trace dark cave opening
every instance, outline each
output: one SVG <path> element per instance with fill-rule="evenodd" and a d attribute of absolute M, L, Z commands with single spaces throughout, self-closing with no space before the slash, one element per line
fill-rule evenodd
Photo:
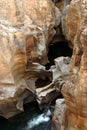
<path fill-rule="evenodd" d="M 48 53 L 48 57 L 49 63 L 46 64 L 46 68 L 49 69 L 50 67 L 50 66 L 54 65 L 54 59 L 61 56 L 67 57 L 65 56 L 71 57 L 72 55 L 72 49 L 69 47 L 68 42 L 64 41 L 66 42 L 57 42 L 53 44 L 50 44 Z"/>
<path fill-rule="evenodd" d="M 50 69 L 51 66 L 54 65 L 54 59 L 58 57 L 65 56 L 63 57 L 68 57 L 66 56 L 71 57 L 72 55 L 72 50 L 69 46 L 68 42 L 66 41 L 62 41 L 64 42 L 55 42 L 53 45 L 52 43 L 49 45 L 48 56 L 49 63 L 47 65 L 46 63 L 46 68 L 47 70 Z M 51 83 L 53 81 L 51 80 L 47 77 L 45 79 L 41 79 L 39 78 L 35 83 L 36 87 L 38 88 L 43 87 Z M 63 98 L 63 95 L 60 93 L 59 95 L 55 97 L 51 103 L 52 105 L 55 104 L 55 100 L 58 98 Z"/>
<path fill-rule="evenodd" d="M 50 44 L 48 54 L 48 58 L 49 62 L 50 63 L 46 64 L 46 69 L 50 69 L 51 66 L 55 64 L 54 61 L 55 58 L 63 56 L 65 57 L 69 56 L 67 57 L 71 57 L 72 55 L 73 50 L 69 47 L 70 42 L 69 45 L 67 41 L 62 41 L 64 42 L 55 42 L 54 44 Z M 52 100 L 51 105 L 54 106 L 55 104 L 56 99 L 64 98 L 63 97 L 63 96 L 61 92 L 60 93 L 57 97 Z"/>
<path fill-rule="evenodd" d="M 35 84 L 37 87 L 38 88 L 43 87 L 51 83 L 50 79 L 47 77 L 44 79 L 39 79 L 41 78 L 37 79 L 37 82 L 36 80 Z"/>

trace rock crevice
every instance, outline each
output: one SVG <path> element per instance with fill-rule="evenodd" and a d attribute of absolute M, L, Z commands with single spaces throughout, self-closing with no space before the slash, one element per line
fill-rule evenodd
<path fill-rule="evenodd" d="M 61 105 L 63 109 L 63 119 L 62 117 L 57 119 L 58 118 L 55 118 L 58 124 L 57 129 L 60 130 L 82 130 L 86 130 L 87 128 L 87 123 L 86 125 L 87 119 L 87 103 L 86 99 L 87 99 L 86 91 L 87 83 L 86 76 L 87 78 L 86 67 L 86 52 L 87 34 L 87 25 L 86 27 L 87 21 L 87 8 L 86 10 L 87 3 L 85 0 L 81 0 L 77 1 L 76 0 L 72 0 L 70 4 L 68 6 L 67 5 L 65 10 L 66 14 L 66 17 L 65 15 L 64 21 L 62 21 L 63 32 L 67 40 L 71 41 L 73 48 L 73 54 L 70 62 L 69 71 L 69 77 L 68 82 L 65 82 L 62 87 L 61 91 L 64 97 L 65 102 L 66 106 L 66 108 L 65 110 L 62 104 L 62 102 L 57 102 L 57 106 Z M 64 116 L 65 115 L 65 111 L 66 112 L 66 116 Z M 65 120 L 66 122 L 63 121 Z"/>
<path fill-rule="evenodd" d="M 51 0 L 33 0 L 35 1 L 29 0 L 9 0 L 5 1 L 1 0 L 0 3 L 0 11 L 1 9 L 0 18 L 0 62 L 0 116 L 7 118 L 11 117 L 23 110 L 23 104 L 36 100 L 39 104 L 43 103 L 51 103 L 53 99 L 55 99 L 58 95 L 63 94 L 64 99 L 60 99 L 56 101 L 56 105 L 53 120 L 58 130 L 86 130 L 87 126 L 86 122 L 87 122 L 87 89 L 86 90 L 87 82 L 87 69 L 86 65 L 87 49 L 86 45 L 87 41 L 87 4 L 86 0 L 71 0 L 66 4 L 62 1 L 55 1 L 55 5 Z M 73 49 L 73 53 L 71 59 L 68 57 L 63 57 L 62 55 L 54 60 L 55 64 L 51 66 L 47 71 L 45 66 L 49 61 L 47 54 L 49 50 L 48 50 L 50 43 L 54 44 L 58 42 L 65 42 L 68 41 L 70 45 Z M 37 87 L 36 84 L 37 80 L 40 79 L 44 80 L 48 78 L 50 82 L 43 86 Z"/>
<path fill-rule="evenodd" d="M 27 0 L 9 0 L 5 1 L 1 0 L 0 3 L 0 11 L 1 9 L 0 18 L 0 70 L 0 115 L 6 117 L 4 118 L 9 118 L 21 111 L 23 111 L 23 104 L 36 100 L 36 87 L 35 83 L 39 77 L 40 78 L 45 79 L 46 77 L 50 77 L 50 73 L 53 73 L 51 72 L 46 70 L 44 66 L 48 61 L 47 53 L 48 51 L 48 45 L 49 43 L 52 39 L 56 32 L 54 28 L 55 27 L 57 27 L 60 23 L 61 14 L 58 8 L 56 7 L 55 6 L 51 0 L 33 0 L 35 1 Z"/>

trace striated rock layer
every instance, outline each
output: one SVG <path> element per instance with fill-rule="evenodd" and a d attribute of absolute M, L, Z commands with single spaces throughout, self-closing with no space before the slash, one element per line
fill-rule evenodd
<path fill-rule="evenodd" d="M 20 0 L 1 0 L 0 3 L 0 63 L 0 116 L 4 116 L 4 117 L 8 118 L 14 115 L 23 110 L 23 104 L 36 100 L 39 104 L 44 103 L 50 103 L 54 97 L 62 92 L 64 99 L 56 100 L 56 109 L 54 113 L 54 117 L 53 119 L 55 123 L 58 130 L 87 130 L 87 71 L 87 44 L 86 46 L 87 40 L 87 0 L 76 0 L 68 1 L 71 3 L 64 3 L 60 1 L 61 5 L 54 5 L 51 0 Z M 65 36 L 66 40 L 70 42 L 73 49 L 73 54 L 71 60 L 68 58 L 60 57 L 55 59 L 55 65 L 50 68 L 50 70 L 46 70 L 44 66 L 48 61 L 47 55 L 48 51 L 48 46 L 49 42 L 53 39 L 54 43 L 58 40 L 61 41 L 62 38 L 56 40 L 56 37 L 62 34 L 62 31 Z M 50 84 L 43 86 L 45 87 L 36 88 L 36 83 L 37 79 L 44 79 L 49 77 Z M 60 23 L 61 20 L 62 30 L 57 27 Z M 58 34 L 55 34 L 56 32 L 54 28 L 56 28 Z M 60 7 L 60 11 L 59 10 L 56 6 Z M 62 12 L 62 17 L 60 12 Z"/>
<path fill-rule="evenodd" d="M 58 26 L 60 23 L 60 19 L 61 15 L 59 11 L 52 2 L 53 1 L 47 0 L 43 0 L 45 1 L 39 0 L 8 0 L 0 0 L 0 115 L 5 117 L 8 118 L 16 114 L 20 111 L 23 111 L 23 104 L 30 101 L 35 100 L 35 94 L 36 88 L 35 83 L 38 78 L 45 78 L 47 75 L 49 78 L 49 71 L 46 71 L 44 66 L 48 61 L 47 55 L 48 49 L 48 44 L 52 39 L 55 33 L 54 27 Z"/>
<path fill-rule="evenodd" d="M 63 107 L 63 105 L 61 105 L 63 111 L 62 113 L 62 117 L 58 118 L 57 123 L 58 121 L 58 130 L 87 130 L 87 71 L 87 49 L 87 1 L 85 0 L 72 0 L 70 4 L 71 5 L 66 6 L 65 13 L 66 11 L 66 15 L 63 21 L 62 22 L 63 32 L 66 37 L 66 39 L 72 42 L 73 50 L 73 54 L 71 60 L 69 70 L 70 68 L 69 75 L 69 80 L 63 84 L 62 89 L 61 91 L 64 97 L 66 106 L 66 116 L 63 116 L 65 114 L 65 110 Z M 57 105 L 59 105 L 63 103 L 57 102 Z M 64 121 L 65 119 L 65 123 Z M 62 127 L 61 125 L 62 123 Z"/>

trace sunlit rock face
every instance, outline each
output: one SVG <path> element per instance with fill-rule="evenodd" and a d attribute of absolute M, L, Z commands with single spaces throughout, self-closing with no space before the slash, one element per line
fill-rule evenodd
<path fill-rule="evenodd" d="M 70 64 L 69 80 L 66 82 L 64 84 L 61 91 L 64 97 L 67 108 L 67 113 L 65 117 L 64 117 L 67 123 L 67 125 L 65 122 L 65 128 L 62 129 L 61 126 L 59 130 L 65 130 L 63 129 L 70 130 L 87 130 L 87 60 L 87 38 L 87 1 L 85 0 L 72 0 L 70 4 L 71 5 L 66 6 L 66 15 L 64 20 L 62 24 L 63 26 L 63 30 L 65 37 L 66 35 L 67 40 L 71 41 L 73 46 L 73 53 L 72 58 Z"/>
<path fill-rule="evenodd" d="M 45 1 L 39 0 L 9 0 L 1 0 L 0 3 L 0 115 L 5 117 L 8 118 L 16 114 L 20 111 L 23 111 L 23 104 L 30 101 L 35 100 L 35 91 L 36 89 L 35 82 L 40 76 L 40 78 L 44 78 L 45 76 L 49 75 L 49 72 L 45 70 L 44 63 L 45 65 L 48 61 L 47 54 L 47 50 L 48 44 L 51 40 L 55 33 L 54 27 L 55 27 L 60 24 L 60 19 L 61 15 L 59 11 L 52 2 L 51 0 L 43 0 Z"/>

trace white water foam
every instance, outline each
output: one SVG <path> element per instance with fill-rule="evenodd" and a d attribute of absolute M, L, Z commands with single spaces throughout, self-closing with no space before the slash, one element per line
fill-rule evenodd
<path fill-rule="evenodd" d="M 49 109 L 47 112 L 40 115 L 29 121 L 27 125 L 26 130 L 29 130 L 29 128 L 33 128 L 35 126 L 39 125 L 40 123 L 47 122 L 50 120 L 51 112 Z"/>

